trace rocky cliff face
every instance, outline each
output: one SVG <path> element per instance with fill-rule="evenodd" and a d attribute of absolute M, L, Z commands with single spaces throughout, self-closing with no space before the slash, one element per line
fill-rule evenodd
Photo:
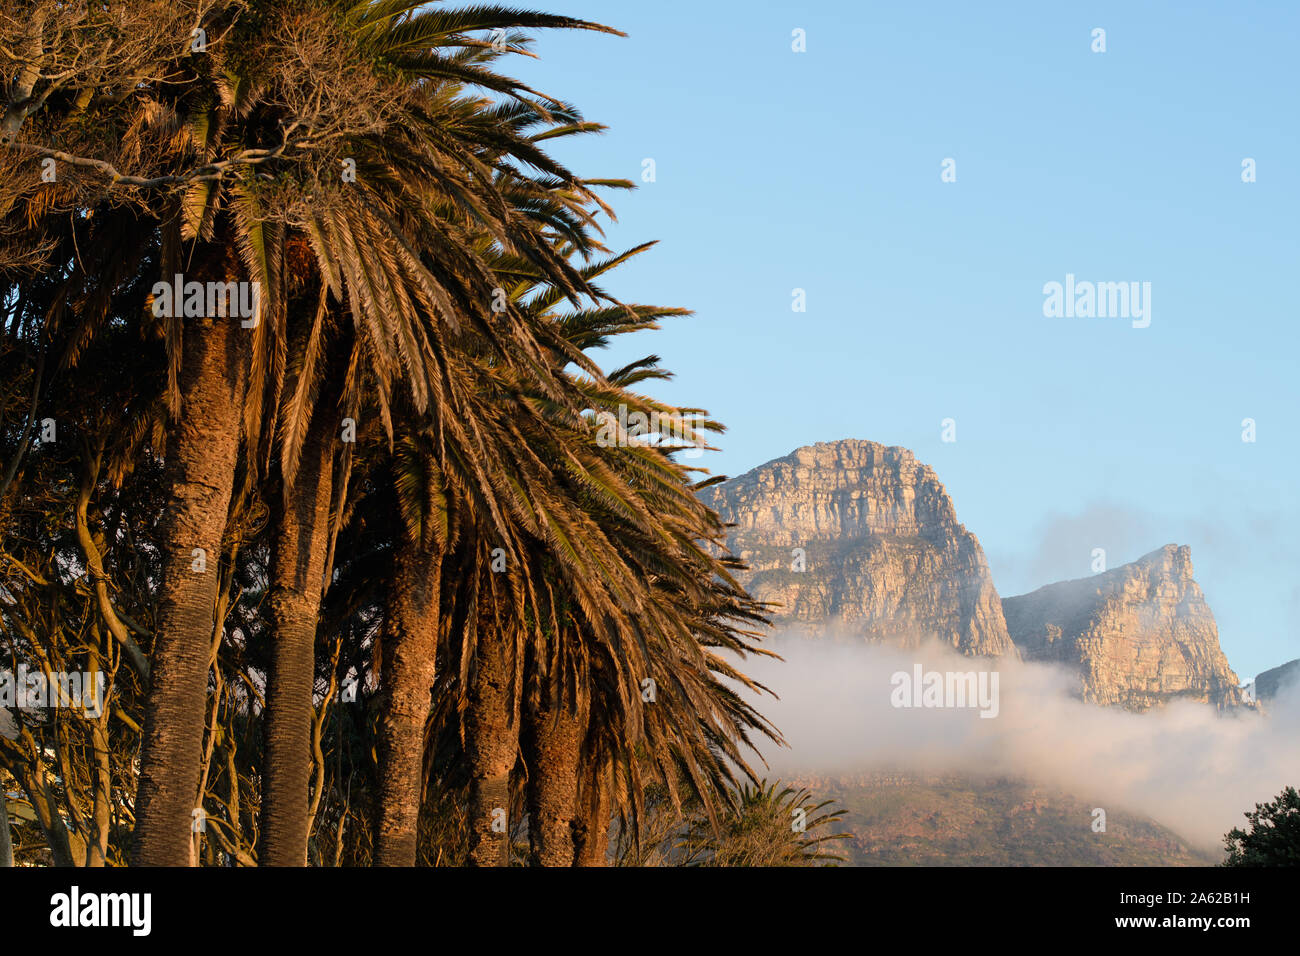
<path fill-rule="evenodd" d="M 1267 702 L 1276 697 L 1283 688 L 1289 688 L 1300 683 L 1300 659 L 1296 659 L 1279 666 L 1260 673 L 1254 680 L 1255 694 L 1260 701 Z"/>
<path fill-rule="evenodd" d="M 1114 704 L 1141 711 L 1176 698 L 1187 698 L 1226 707 L 1242 704 L 1237 678 L 1220 648 L 1215 620 L 1194 577 L 1188 547 L 1168 545 L 1130 564 L 1088 578 L 1052 584 L 1022 596 L 1002 600 L 1008 630 L 1026 660 L 1059 663 L 1078 672 L 1082 698 L 1099 704 Z"/>
<path fill-rule="evenodd" d="M 1080 695 L 1091 702 L 1144 710 L 1180 697 L 1227 707 L 1243 703 L 1237 679 L 1220 648 L 1215 620 L 1194 578 L 1189 549 L 1169 544 L 1133 563 L 1086 579 L 1057 583 L 1016 598 L 999 599 L 978 540 L 957 521 L 953 504 L 932 469 L 916 460 L 909 450 L 866 441 L 848 440 L 807 446 L 701 494 L 733 526 L 728 545 L 751 568 L 739 578 L 757 599 L 780 604 L 773 618 L 810 636 L 831 635 L 910 646 L 935 638 L 970 655 L 1010 655 L 1062 665 L 1078 673 Z"/>
<path fill-rule="evenodd" d="M 918 462 L 909 450 L 854 439 L 805 447 L 702 493 L 724 520 L 735 523 L 728 545 L 752 569 L 740 579 L 756 598 L 783 605 L 773 614 L 779 623 L 796 624 L 807 634 L 833 633 L 868 641 L 889 641 L 909 647 L 932 637 L 971 655 L 1017 654 L 978 539 L 957 522 L 953 504 L 931 468 Z"/>

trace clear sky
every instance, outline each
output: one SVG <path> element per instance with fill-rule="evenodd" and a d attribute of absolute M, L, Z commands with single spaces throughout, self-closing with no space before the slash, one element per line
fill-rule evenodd
<path fill-rule="evenodd" d="M 853 437 L 906 446 L 934 467 L 955 501 L 959 519 L 981 539 L 1003 596 L 1091 572 L 1093 548 L 1104 548 L 1111 568 L 1170 542 L 1188 545 L 1230 661 L 1242 679 L 1300 655 L 1300 536 L 1297 344 L 1300 214 L 1300 3 L 937 3 L 552 0 L 535 6 L 620 27 L 630 36 L 543 35 L 537 62 L 514 61 L 514 72 L 612 128 L 555 150 L 582 175 L 637 179 L 637 192 L 613 196 L 620 220 L 609 236 L 616 248 L 655 238 L 661 243 L 607 285 L 626 300 L 694 308 L 697 316 L 633 337 L 608 354 L 608 367 L 654 351 L 678 377 L 656 393 L 675 404 L 704 406 L 730 428 L 707 467 L 732 476 L 811 442 Z M 1128 318 L 1044 317 L 1044 286 L 1075 280 L 1150 283 L 1150 326 L 1136 329 Z M 793 289 L 806 290 L 806 313 L 792 311 Z M 942 421 L 956 420 L 956 442 L 942 441 Z M 1256 442 L 1242 442 L 1244 418 L 1255 420 Z M 1255 160 L 1255 183 L 1241 181 L 1245 158 Z M 655 182 L 641 182 L 644 159 L 654 159 Z M 1105 29 L 1105 53 L 1093 52 L 1095 27 Z M 807 52 L 793 52 L 794 30 L 805 31 Z M 940 180 L 947 158 L 955 161 L 956 182 Z"/>

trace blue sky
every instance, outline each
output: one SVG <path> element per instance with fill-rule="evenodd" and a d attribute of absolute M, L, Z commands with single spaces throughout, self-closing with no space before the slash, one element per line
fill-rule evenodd
<path fill-rule="evenodd" d="M 618 249 L 655 238 L 660 244 L 607 283 L 623 299 L 692 308 L 698 314 L 625 341 L 605 358 L 609 367 L 654 351 L 677 376 L 657 393 L 675 404 L 704 406 L 730 428 L 704 463 L 732 476 L 811 442 L 853 437 L 906 446 L 938 471 L 964 523 L 981 538 L 1002 595 L 1089 573 L 1094 547 L 1105 548 L 1111 568 L 1170 542 L 1188 544 L 1231 663 L 1242 678 L 1300 655 L 1300 541 L 1296 278 L 1300 261 L 1300 142 L 1297 135 L 1299 5 L 1291 3 L 805 3 L 558 0 L 544 7 L 624 29 L 628 39 L 586 33 L 540 37 L 537 62 L 515 61 L 514 72 L 611 129 L 555 148 L 582 175 L 637 179 L 638 191 L 612 197 L 620 219 L 608 236 Z M 1151 326 L 1135 329 L 1126 318 L 1045 318 L 1043 286 L 1070 273 L 1079 280 L 1151 283 Z M 1255 159 L 1257 182 L 1242 183 L 1242 159 Z M 1242 419 L 1256 420 L 1256 442 L 1242 442 Z M 944 159 L 955 159 L 956 183 L 940 181 Z M 806 313 L 792 312 L 793 289 L 806 290 Z M 941 441 L 943 419 L 956 420 L 956 442 Z M 792 30 L 806 31 L 806 53 L 792 52 Z M 1105 29 L 1106 52 L 1093 53 L 1093 28 Z M 645 158 L 655 160 L 655 182 L 640 183 Z"/>

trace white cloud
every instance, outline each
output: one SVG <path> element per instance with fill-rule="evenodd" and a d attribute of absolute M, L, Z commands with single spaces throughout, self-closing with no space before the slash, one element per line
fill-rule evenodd
<path fill-rule="evenodd" d="M 814 772 L 826 774 L 884 768 L 931 773 L 950 772 L 1015 776 L 1058 787 L 1081 798 L 1147 815 L 1206 848 L 1219 847 L 1223 833 L 1242 822 L 1242 814 L 1300 779 L 1300 690 L 1276 702 L 1268 715 L 1245 711 L 1221 716 L 1212 707 L 1183 702 L 1143 714 L 1086 704 L 1071 696 L 1072 676 L 1048 665 L 965 657 L 933 645 L 917 653 L 892 647 L 786 637 L 771 645 L 786 661 L 748 660 L 741 669 L 779 694 L 781 699 L 762 698 L 759 709 L 784 733 L 791 749 L 763 748 L 774 775 Z M 979 710 L 897 709 L 890 705 L 891 675 L 920 663 L 929 671 L 996 669 L 1000 674 L 999 717 L 981 720 Z"/>

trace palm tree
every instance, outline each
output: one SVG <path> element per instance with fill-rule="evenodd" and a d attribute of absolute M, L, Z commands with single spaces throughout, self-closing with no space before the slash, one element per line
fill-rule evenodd
<path fill-rule="evenodd" d="M 734 584 L 726 561 L 713 557 L 706 545 L 719 543 L 722 530 L 668 450 L 638 443 L 604 448 L 596 440 L 595 415 L 575 424 L 541 395 L 526 402 L 497 402 L 511 413 L 500 422 L 510 439 L 502 443 L 502 462 L 515 455 L 508 473 L 529 507 L 513 513 L 510 526 L 469 532 L 481 542 L 470 549 L 453 603 L 470 607 L 453 657 L 460 662 L 464 741 L 470 769 L 471 860 L 483 866 L 505 863 L 510 772 L 522 746 L 526 765 L 533 861 L 568 865 L 580 843 L 585 863 L 601 852 L 603 820 L 578 818 L 581 806 L 609 808 L 605 790 L 614 761 L 630 772 L 626 793 L 639 794 L 641 772 L 649 768 L 674 789 L 683 780 L 712 812 L 715 795 L 733 793 L 732 765 L 752 777 L 738 749 L 751 726 L 779 741 L 774 729 L 717 679 L 718 674 L 762 690 L 707 648 L 721 646 L 743 654 L 757 651 L 750 632 L 736 630 L 736 622 L 763 623 L 762 614 Z M 554 312 L 561 297 L 529 278 L 524 263 L 503 260 L 500 270 L 520 277 L 511 292 L 523 308 L 551 321 L 577 349 L 602 345 L 610 334 L 654 326 L 658 318 L 682 311 L 607 302 L 565 316 Z M 603 378 L 572 379 L 593 411 L 628 405 L 639 411 L 672 411 L 630 391 L 629 385 L 664 376 L 653 356 Z M 588 284 L 643 247 L 580 269 Z M 487 574 L 488 550 L 494 540 L 509 557 L 508 574 Z M 646 678 L 664 688 L 653 707 L 642 707 Z M 563 369 L 566 355 L 557 352 L 552 360 Z M 583 771 L 583 757 L 601 769 Z"/>
<path fill-rule="evenodd" d="M 279 420 L 281 424 L 280 445 L 299 449 L 298 460 L 276 469 L 282 477 L 272 507 L 268 608 L 273 647 L 267 682 L 264 722 L 266 772 L 263 786 L 260 860 L 269 865 L 305 865 L 309 832 L 308 797 L 311 757 L 309 745 L 313 715 L 316 634 L 321 600 L 324 591 L 332 524 L 330 516 L 336 502 L 335 458 L 345 471 L 348 443 L 338 442 L 342 370 L 353 342 L 337 343 L 295 342 Z M 305 421 L 307 432 L 300 440 L 284 434 L 287 424 Z M 299 339 L 319 336 L 325 317 L 318 312 L 310 330 L 304 330 Z M 325 353 L 324 360 L 311 361 L 317 352 Z M 294 476 L 292 482 L 282 479 L 286 471 Z"/>
<path fill-rule="evenodd" d="M 423 431 L 411 429 L 399 440 L 392 455 L 390 476 L 401 517 L 395 528 L 384 613 L 383 658 L 380 670 L 383 693 L 377 743 L 380 787 L 375 825 L 375 862 L 380 865 L 413 865 L 416 859 L 419 809 L 423 792 L 424 729 L 429 711 L 439 637 L 443 555 L 457 537 L 453 492 L 447 487 L 434 450 Z"/>
<path fill-rule="evenodd" d="M 405 19 L 400 30 L 367 26 L 363 34 L 378 58 L 421 86 L 400 127 L 412 136 L 361 141 L 367 182 L 400 178 L 413 196 L 428 177 L 431 165 L 444 174 L 425 187 L 422 200 L 432 214 L 412 220 L 405 205 L 381 207 L 380 224 L 400 220 L 407 245 L 375 243 L 399 261 L 423 245 L 417 264 L 435 273 L 449 262 L 460 287 L 446 281 L 442 298 L 428 298 L 429 285 L 418 281 L 404 291 L 387 260 L 373 266 L 349 253 L 357 226 L 313 214 L 307 227 L 322 273 L 336 287 L 343 276 L 351 311 L 359 314 L 386 284 L 396 291 L 387 309 L 422 305 L 430 315 L 441 305 L 445 317 L 462 316 L 484 340 L 476 347 L 512 367 L 535 366 L 537 332 L 548 347 L 547 328 L 513 320 L 528 317 L 512 309 L 505 326 L 484 320 L 488 275 L 467 235 L 486 224 L 494 229 L 493 243 L 529 260 L 571 295 L 585 286 L 552 247 L 550 232 L 557 229 L 579 245 L 587 242 L 584 204 L 595 199 L 588 188 L 532 145 L 545 136 L 595 130 L 571 109 L 554 103 L 541 106 L 522 95 L 520 86 L 483 70 L 499 51 L 463 38 L 466 29 L 504 29 L 518 25 L 605 28 L 569 19 L 481 9 L 454 14 L 424 12 Z M 418 811 L 421 705 L 427 705 L 436 649 L 439 566 L 446 540 L 434 515 L 410 522 L 393 555 L 394 588 L 388 617 L 386 709 L 379 746 L 384 793 L 377 822 L 377 860 L 382 863 L 414 863 L 414 820 Z M 436 438 L 423 454 L 424 472 L 435 485 L 442 480 L 439 462 L 452 456 L 465 467 L 458 480 L 490 491 L 494 482 L 492 452 L 472 433 L 473 407 L 458 395 L 475 377 L 456 354 L 468 344 L 440 341 L 418 326 L 410 344 L 398 340 L 401 365 L 419 370 L 403 384 L 407 438 L 434 431 Z M 369 365 L 380 412 L 392 433 L 394 398 L 390 396 L 391 359 Z M 513 106 L 491 107 L 484 99 L 458 95 L 465 83 L 515 95 Z M 536 183 L 513 166 L 524 160 L 553 177 Z M 480 195 L 475 172 L 494 174 L 496 191 Z M 307 655 L 301 650 L 296 656 L 299 687 L 306 685 Z M 456 48 L 450 57 L 411 52 L 449 46 Z M 305 767 L 285 784 L 301 795 Z M 525 132 L 542 122 L 550 128 L 531 139 Z M 294 830 L 294 847 L 306 850 L 300 827 Z M 514 35 L 507 48 L 522 51 L 524 38 Z M 297 719 L 297 738 L 305 742 L 305 720 Z M 315 618 L 315 608 L 304 606 L 304 617 Z M 268 818 L 268 844 L 276 825 Z M 296 633 L 309 634 L 305 621 Z"/>
<path fill-rule="evenodd" d="M 473 35 L 479 30 L 597 25 L 488 7 L 454 11 L 402 0 L 314 0 L 287 11 L 266 1 L 205 6 L 203 55 L 160 32 L 114 82 L 35 80 L 28 94 L 42 103 L 39 124 L 16 102 L 6 106 L 3 157 L 29 160 L 0 192 L 0 241 L 52 242 L 65 263 L 45 322 L 68 345 L 56 360 L 68 367 L 112 322 L 108 301 L 129 277 L 258 282 L 263 292 L 252 329 L 212 316 L 150 315 L 141 293 L 132 298 L 139 334 L 161 338 L 167 365 L 165 466 L 170 498 L 161 535 L 151 689 L 143 730 L 133 859 L 147 863 L 188 863 L 190 811 L 201 792 L 209 674 L 223 638 L 237 520 L 258 497 L 270 504 L 265 622 L 269 637 L 260 863 L 304 863 L 310 824 L 315 645 L 337 537 L 352 511 L 353 446 L 337 438 L 343 417 L 385 437 L 390 450 L 380 463 L 366 462 L 367 492 L 392 503 L 394 521 L 382 552 L 388 597 L 381 634 L 377 862 L 414 863 L 430 688 L 444 641 L 469 764 L 475 862 L 500 864 L 507 854 L 496 811 L 512 812 L 511 774 L 528 768 L 534 863 L 601 858 L 610 813 L 635 834 L 645 785 L 658 780 L 676 802 L 697 798 L 713 817 L 733 792 L 750 731 L 777 735 L 724 681 L 748 683 L 717 649 L 752 654 L 763 613 L 738 590 L 718 549 L 723 531 L 672 451 L 635 442 L 601 446 L 596 411 L 675 412 L 631 389 L 663 375 L 653 356 L 604 377 L 584 351 L 678 311 L 618 304 L 592 283 L 628 255 L 580 266 L 595 251 L 596 188 L 545 156 L 547 138 L 595 130 L 572 109 L 493 72 L 493 60 L 525 47 L 516 33 L 496 45 Z M 33 53 L 64 61 L 77 29 L 40 36 Z M 53 157 L 76 174 L 47 190 L 27 167 Z"/>
<path fill-rule="evenodd" d="M 671 851 L 680 865 L 728 867 L 815 866 L 843 862 L 843 857 L 833 852 L 834 842 L 852 838 L 849 832 L 833 832 L 832 827 L 848 811 L 834 807 L 834 801 L 826 800 L 814 803 L 810 791 L 763 781 L 742 784 L 719 829 L 701 815 L 692 816 Z"/>
<path fill-rule="evenodd" d="M 547 664 L 558 658 L 548 645 L 565 638 L 558 634 L 549 634 L 546 640 L 529 644 L 528 680 L 521 725 L 521 747 L 528 769 L 526 789 L 530 844 L 530 864 L 540 866 L 572 866 L 576 854 L 574 825 L 578 817 L 578 790 L 582 744 L 587 733 L 590 716 L 587 702 L 580 697 L 573 682 L 564 679 L 561 674 L 546 672 Z"/>
<path fill-rule="evenodd" d="M 484 7 L 448 11 L 416 2 L 324 0 L 286 11 L 269 2 L 233 2 L 207 6 L 199 25 L 210 37 L 201 52 L 160 35 L 153 50 L 130 64 L 137 72 L 112 99 L 83 95 L 74 83 L 38 91 L 46 118 L 38 130 L 6 112 L 7 148 L 33 158 L 56 158 L 102 184 L 79 200 L 81 207 L 137 220 L 126 241 L 106 246 L 116 263 L 138 260 L 141 246 L 156 246 L 161 276 L 259 283 L 262 298 L 252 333 L 209 317 L 161 322 L 171 367 L 167 397 L 173 420 L 167 454 L 172 500 L 161 578 L 152 688 L 142 743 L 135 858 L 139 863 L 184 864 L 188 858 L 190 812 L 195 800 L 218 577 L 206 564 L 218 562 L 242 442 L 247 482 L 269 467 L 274 421 L 284 381 L 288 310 L 286 246 L 297 233 L 308 237 L 320 283 L 351 320 L 362 368 L 349 387 L 366 382 L 390 431 L 394 388 L 406 393 L 421 416 L 433 410 L 439 431 L 465 441 L 457 351 L 468 336 L 522 374 L 538 375 L 539 334 L 513 309 L 497 324 L 487 319 L 493 276 L 463 225 L 486 228 L 501 247 L 527 258 L 571 295 L 583 288 L 532 216 L 517 212 L 496 181 L 504 176 L 517 201 L 563 190 L 581 198 L 589 188 L 512 130 L 485 96 L 460 92 L 477 87 L 562 126 L 576 122 L 574 111 L 490 70 L 483 61 L 499 51 L 470 31 L 550 27 L 612 30 L 574 19 Z M 289 723 L 270 732 L 288 760 L 271 768 L 274 812 L 267 817 L 267 862 L 302 862 L 301 765 L 302 705 L 279 710 Z M 315 587 L 308 583 L 306 601 L 279 604 L 287 635 L 275 686 L 303 690 Z M 291 441 L 278 448 L 282 481 L 291 488 L 308 423 L 300 419 L 280 429 Z M 52 31 L 45 56 L 67 60 L 76 31 Z M 95 112 L 106 135 L 87 142 L 79 116 Z M 316 501 L 322 471 L 309 467 L 306 495 Z M 284 534 L 316 542 L 318 529 L 303 527 Z M 91 335 L 103 315 L 75 316 Z M 535 378 L 536 386 L 562 401 L 555 383 Z M 502 49 L 521 53 L 521 39 L 511 33 Z M 137 76 L 141 61 L 166 81 Z M 477 477 L 486 482 L 491 467 L 478 460 Z M 301 516 L 315 522 L 322 509 L 313 506 Z M 535 181 L 519 170 L 524 164 L 540 171 Z M 355 180 L 333 174 L 339 168 L 356 171 Z"/>

